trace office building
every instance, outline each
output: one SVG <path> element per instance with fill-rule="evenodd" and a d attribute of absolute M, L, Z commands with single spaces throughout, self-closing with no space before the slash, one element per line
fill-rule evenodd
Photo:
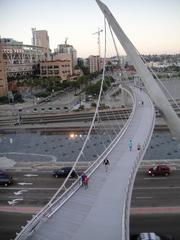
<path fill-rule="evenodd" d="M 72 45 L 70 45 L 65 42 L 65 44 L 62 44 L 58 45 L 56 49 L 54 50 L 53 59 L 57 59 L 58 57 L 62 59 L 62 57 L 68 58 L 67 57 L 68 55 L 70 59 L 71 57 L 72 65 L 73 69 L 77 64 L 77 52 Z"/>
<path fill-rule="evenodd" d="M 42 47 L 43 49 L 46 53 L 50 52 L 49 45 L 49 39 L 48 32 L 45 30 L 36 30 L 36 28 L 32 28 L 32 36 L 33 36 L 32 40 L 32 44 L 39 47 Z"/>
<path fill-rule="evenodd" d="M 50 61 L 46 61 L 40 62 L 40 76 L 43 77 L 58 77 L 62 79 L 60 80 L 69 80 L 72 74 L 72 64 L 70 60 L 54 60 Z"/>
<path fill-rule="evenodd" d="M 89 72 L 92 73 L 99 71 L 102 69 L 102 62 L 99 56 L 97 54 L 96 56 L 92 55 L 88 57 L 88 61 L 87 61 L 89 69 Z"/>

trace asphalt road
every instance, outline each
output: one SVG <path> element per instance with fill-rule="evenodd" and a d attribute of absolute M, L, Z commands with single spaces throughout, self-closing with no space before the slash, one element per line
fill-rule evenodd
<path fill-rule="evenodd" d="M 36 211 L 50 200 L 50 199 L 62 183 L 63 179 L 59 178 L 57 179 L 53 177 L 51 171 L 41 171 L 29 172 L 19 171 L 21 172 L 12 171 L 13 178 L 15 179 L 15 183 L 8 187 L 0 186 L 0 239 L 3 240 L 14 238 L 16 231 L 20 231 L 21 226 L 26 224 L 26 220 L 31 219 L 32 212 Z M 132 209 L 136 209 L 136 213 L 131 215 L 130 228 L 132 234 L 147 231 L 154 231 L 163 234 L 171 234 L 175 236 L 177 240 L 180 239 L 179 223 L 180 221 L 180 212 L 175 214 L 171 213 L 151 214 L 146 214 L 146 212 L 139 214 L 138 209 L 153 207 L 162 207 L 166 210 L 169 207 L 175 207 L 179 206 L 180 198 L 180 170 L 174 170 L 169 177 L 157 177 L 151 178 L 146 175 L 143 169 L 140 169 L 137 175 L 132 196 L 132 200 L 131 205 Z M 73 180 L 71 178 L 69 185 Z"/>
<path fill-rule="evenodd" d="M 13 176 L 14 184 L 7 187 L 0 186 L 0 206 L 9 206 L 13 205 L 10 202 L 18 198 L 23 200 L 16 201 L 18 202 L 12 206 L 33 206 L 40 207 L 49 201 L 52 196 L 62 184 L 64 178 L 59 178 L 57 179 L 52 176 L 52 171 L 44 171 L 21 171 L 20 172 L 12 171 L 9 173 Z M 132 207 L 146 207 L 150 206 L 153 207 L 162 206 L 166 207 L 171 206 L 178 206 L 180 201 L 180 170 L 173 170 L 170 176 L 166 177 L 150 177 L 145 174 L 145 170 L 141 169 L 136 176 L 136 180 L 134 185 L 132 198 L 131 203 Z M 71 178 L 68 185 L 74 180 Z"/>
<path fill-rule="evenodd" d="M 13 176 L 14 182 L 14 184 L 7 186 L 9 187 L 0 186 L 0 207 L 2 206 L 29 207 L 41 207 L 45 205 L 51 198 L 61 185 L 64 179 L 65 178 L 56 178 L 52 176 L 52 171 L 45 172 L 41 171 L 31 172 L 32 171 L 23 172 L 25 171 L 21 172 L 8 172 Z M 71 184 L 74 180 L 75 179 L 71 178 L 66 186 L 67 187 Z M 14 205 L 13 200 L 15 203 Z"/>
<path fill-rule="evenodd" d="M 179 227 L 180 219 L 180 214 L 150 214 L 146 215 L 131 215 L 130 220 L 130 231 L 131 235 L 137 234 L 141 232 L 154 232 L 160 235 L 170 235 L 174 237 L 174 240 L 179 240 L 180 238 L 180 231 Z"/>
<path fill-rule="evenodd" d="M 174 236 L 174 240 L 179 240 L 180 238 L 179 221 L 180 223 L 180 214 L 165 214 L 167 215 L 161 214 L 151 214 L 153 215 L 147 214 L 149 215 L 131 215 L 130 218 L 130 231 L 131 235 L 140 233 L 141 232 L 152 232 L 152 231 L 162 235 L 170 235 Z M 19 213 L 0 212 L 0 217 L 1 221 L 0 226 L 0 239 L 3 240 L 7 240 L 14 239 L 16 232 L 20 231 L 21 227 L 21 226 L 25 225 L 26 221 L 31 219 L 32 215 L 33 214 Z"/>
<path fill-rule="evenodd" d="M 170 176 L 166 177 L 150 177 L 145 174 L 144 169 L 143 171 L 139 171 L 136 177 L 136 178 L 133 190 L 133 194 L 131 199 L 131 203 L 132 207 L 149 207 L 147 206 L 156 207 L 160 206 L 162 207 L 175 206 L 173 207 L 179 206 L 180 200 L 180 170 L 176 170 L 172 171 Z"/>

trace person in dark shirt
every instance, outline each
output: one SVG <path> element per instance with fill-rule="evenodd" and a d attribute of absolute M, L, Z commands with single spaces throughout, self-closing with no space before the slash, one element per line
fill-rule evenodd
<path fill-rule="evenodd" d="M 107 173 L 108 169 L 108 168 L 110 164 L 109 160 L 107 159 L 108 158 L 104 159 L 103 163 L 105 167 L 105 170 Z"/>

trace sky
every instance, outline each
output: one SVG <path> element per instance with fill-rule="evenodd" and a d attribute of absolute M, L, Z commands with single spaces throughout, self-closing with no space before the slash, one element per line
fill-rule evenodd
<path fill-rule="evenodd" d="M 67 43 L 73 45 L 77 52 L 77 56 L 85 58 L 91 55 L 98 55 L 97 34 L 92 34 L 98 31 L 98 28 L 104 29 L 104 17 L 95 0 L 0 0 L 0 34 L 1 38 L 12 38 L 18 41 L 23 41 L 24 44 L 31 44 L 32 35 L 31 28 L 35 28 L 38 30 L 47 30 L 50 41 L 50 47 L 52 51 L 56 48 L 58 44 L 63 44 L 68 37 Z M 169 54 L 180 53 L 180 0 L 102 0 L 107 5 L 118 22 L 128 37 L 141 54 Z M 109 50 L 108 54 L 111 55 L 115 52 L 109 33 L 108 42 Z M 101 52 L 103 53 L 104 43 L 104 30 L 101 34 Z M 119 47 L 120 54 L 123 54 L 123 50 Z"/>

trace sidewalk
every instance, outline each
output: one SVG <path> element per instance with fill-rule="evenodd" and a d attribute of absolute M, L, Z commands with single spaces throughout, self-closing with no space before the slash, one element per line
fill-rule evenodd
<path fill-rule="evenodd" d="M 178 207 L 148 207 L 144 208 L 146 207 L 138 208 L 131 208 L 130 212 L 132 215 L 143 214 L 171 214 L 169 213 L 175 214 L 173 213 L 179 214 L 180 212 L 180 206 L 176 206 Z"/>

